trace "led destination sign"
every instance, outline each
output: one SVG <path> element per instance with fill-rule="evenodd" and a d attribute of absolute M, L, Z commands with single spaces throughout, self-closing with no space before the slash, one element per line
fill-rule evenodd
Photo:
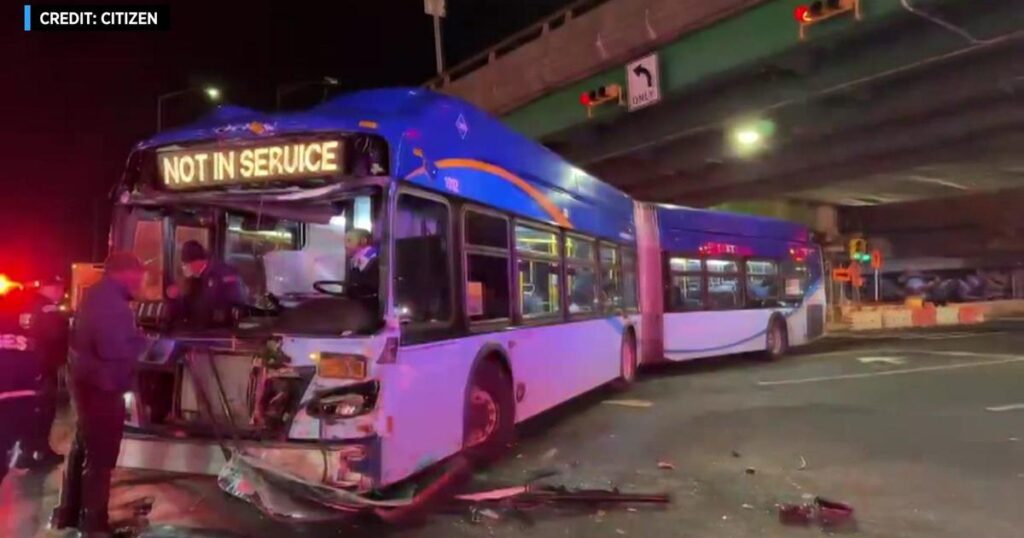
<path fill-rule="evenodd" d="M 192 148 L 177 150 L 162 150 L 157 152 L 157 163 L 159 180 L 164 188 L 170 190 L 185 190 L 209 188 L 231 185 L 254 184 L 280 181 L 299 182 L 312 179 L 320 179 L 338 175 L 342 169 L 342 146 L 338 140 L 316 140 L 312 141 L 282 141 L 277 143 L 235 147 Z"/>

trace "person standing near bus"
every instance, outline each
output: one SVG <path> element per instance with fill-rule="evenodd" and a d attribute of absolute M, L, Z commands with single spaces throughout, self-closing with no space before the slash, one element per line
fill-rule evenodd
<path fill-rule="evenodd" d="M 37 395 L 37 389 L 42 371 L 40 362 L 32 351 L 33 343 L 30 335 L 19 320 L 24 312 L 23 303 L 23 292 L 16 291 L 0 298 L 0 369 L 3 373 L 0 377 L 0 484 L 7 475 L 11 452 L 16 444 L 31 432 L 32 413 Z"/>
<path fill-rule="evenodd" d="M 77 528 L 86 537 L 107 536 L 110 531 L 108 508 L 112 472 L 116 465 L 123 433 L 125 414 L 124 394 L 132 389 L 136 362 L 146 349 L 146 338 L 138 331 L 130 301 L 139 294 L 145 274 L 143 265 L 133 254 L 126 252 L 112 252 L 105 262 L 103 278 L 87 291 L 78 312 L 71 335 L 70 376 L 72 397 L 79 418 L 60 494 L 60 500 L 51 517 L 51 527 L 56 529 Z"/>
<path fill-rule="evenodd" d="M 19 457 L 15 464 L 19 469 L 41 469 L 58 465 L 64 461 L 64 457 L 53 450 L 50 444 L 50 435 L 57 411 L 58 380 L 61 367 L 67 362 L 68 319 L 61 310 L 59 304 L 66 294 L 66 286 L 62 278 L 55 276 L 42 282 L 32 295 L 26 312 L 22 314 L 20 322 L 29 332 L 33 341 L 36 357 L 40 362 L 41 374 L 31 430 L 22 440 Z"/>

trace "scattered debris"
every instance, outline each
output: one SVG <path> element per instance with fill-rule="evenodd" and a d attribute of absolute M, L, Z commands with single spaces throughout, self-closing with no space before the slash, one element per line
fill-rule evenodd
<path fill-rule="evenodd" d="M 813 503 L 779 505 L 778 510 L 780 522 L 785 525 L 798 526 L 809 526 L 815 523 L 824 530 L 833 532 L 844 531 L 851 531 L 856 529 L 856 522 L 854 518 L 854 508 L 848 504 L 830 500 L 816 496 Z"/>
<path fill-rule="evenodd" d="M 635 513 L 639 510 L 634 507 L 628 507 L 627 510 L 627 512 Z"/>
<path fill-rule="evenodd" d="M 756 473 L 756 469 L 752 467 L 748 467 L 745 469 L 745 473 L 749 475 L 753 475 Z"/>
<path fill-rule="evenodd" d="M 675 465 L 669 462 L 665 461 L 659 461 L 658 463 L 658 467 L 659 469 L 668 470 L 674 470 L 676 469 Z"/>
<path fill-rule="evenodd" d="M 492 509 L 485 508 L 477 511 L 481 516 L 491 519 L 496 521 L 501 519 L 500 515 Z"/>
<path fill-rule="evenodd" d="M 555 458 L 558 453 L 558 448 L 553 448 L 545 452 L 541 457 L 541 461 L 546 462 L 551 460 Z"/>
<path fill-rule="evenodd" d="M 805 470 L 807 467 L 807 463 L 806 459 L 802 456 L 800 456 L 801 463 L 798 469 L 799 470 Z"/>
<path fill-rule="evenodd" d="M 723 515 L 721 519 L 724 520 L 728 520 L 728 516 L 727 515 Z"/>
<path fill-rule="evenodd" d="M 601 519 L 606 515 L 606 511 L 602 510 L 598 510 L 595 514 L 595 516 L 597 519 Z"/>
<path fill-rule="evenodd" d="M 653 406 L 653 402 L 645 400 L 625 399 L 621 399 L 617 400 L 606 400 L 601 403 L 605 404 L 637 408 L 649 408 Z"/>
<path fill-rule="evenodd" d="M 753 510 L 754 508 L 754 506 L 748 503 L 745 503 L 741 505 L 741 508 L 749 510 Z"/>
<path fill-rule="evenodd" d="M 886 364 L 896 366 L 905 364 L 907 360 L 903 357 L 878 357 L 873 356 L 869 357 L 859 357 L 858 361 L 864 364 L 876 364 L 874 363 Z"/>
<path fill-rule="evenodd" d="M 618 528 L 615 530 L 617 534 L 622 535 L 626 535 L 626 532 L 622 529 L 618 529 Z"/>
<path fill-rule="evenodd" d="M 1007 439 L 1011 442 L 1018 442 L 1020 439 L 1017 437 L 1010 437 Z"/>
<path fill-rule="evenodd" d="M 738 458 L 742 457 L 740 452 L 733 450 L 731 453 L 732 457 L 734 458 Z"/>

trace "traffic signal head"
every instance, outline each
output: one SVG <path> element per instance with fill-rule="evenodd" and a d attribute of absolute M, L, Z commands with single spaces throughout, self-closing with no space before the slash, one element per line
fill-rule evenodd
<path fill-rule="evenodd" d="M 589 116 L 593 107 L 610 102 L 615 102 L 622 103 L 623 96 L 622 87 L 618 84 L 608 84 L 595 89 L 583 92 L 580 96 L 580 103 L 586 107 Z"/>
<path fill-rule="evenodd" d="M 860 0 L 816 0 L 808 4 L 798 6 L 794 11 L 794 17 L 800 26 L 800 37 L 804 38 L 804 28 L 810 25 L 840 14 L 852 12 L 859 21 L 860 17 Z"/>

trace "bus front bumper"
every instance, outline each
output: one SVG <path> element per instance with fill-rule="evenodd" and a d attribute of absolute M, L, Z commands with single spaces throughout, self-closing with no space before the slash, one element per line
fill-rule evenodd
<path fill-rule="evenodd" d="M 291 442 L 270 443 L 250 441 L 227 441 L 223 447 L 216 442 L 207 440 L 179 439 L 129 434 L 122 441 L 118 463 L 118 467 L 192 474 L 217 476 L 227 462 L 223 448 L 236 449 L 263 461 L 277 469 L 312 483 L 320 483 L 357 492 L 368 491 L 380 485 L 381 467 L 380 437 L 372 437 L 319 444 Z"/>

